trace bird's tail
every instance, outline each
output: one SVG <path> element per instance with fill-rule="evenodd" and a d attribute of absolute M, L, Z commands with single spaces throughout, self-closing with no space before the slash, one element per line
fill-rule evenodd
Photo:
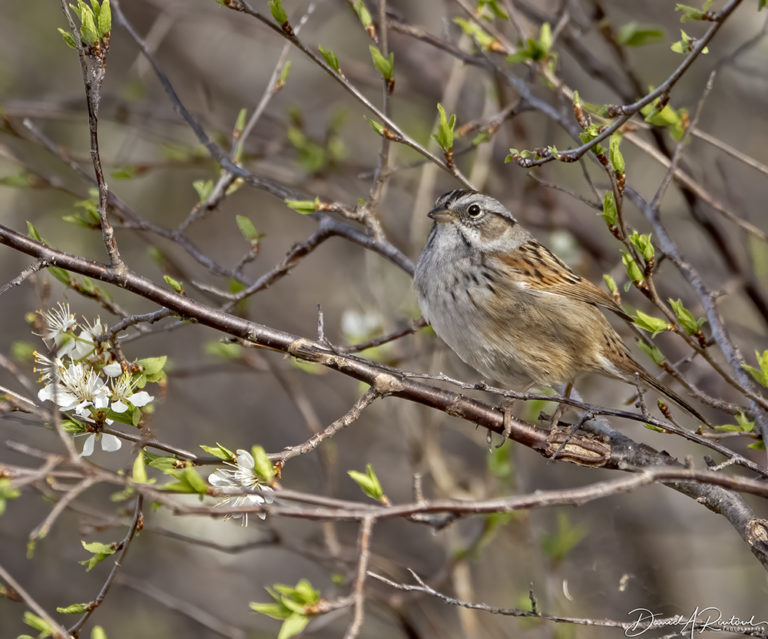
<path fill-rule="evenodd" d="M 709 422 L 695 409 L 687 402 L 674 392 L 659 382 L 646 372 L 638 367 L 637 373 L 643 382 L 661 393 L 670 399 L 696 419 L 705 424 Z"/>

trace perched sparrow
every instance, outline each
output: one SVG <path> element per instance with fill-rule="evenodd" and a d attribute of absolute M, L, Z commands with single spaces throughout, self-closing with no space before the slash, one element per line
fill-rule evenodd
<path fill-rule="evenodd" d="M 628 349 L 601 311 L 606 308 L 627 320 L 632 320 L 607 293 L 578 275 L 523 228 L 498 200 L 474 191 L 454 190 L 439 197 L 428 215 L 435 221 L 416 266 L 415 290 L 422 313 L 440 338 L 464 361 L 488 379 L 519 389 L 535 385 L 553 386 L 571 383 L 580 374 L 596 373 L 634 383 L 636 379 L 664 394 L 701 421 L 706 421 L 689 404 L 654 379 L 631 356 Z"/>

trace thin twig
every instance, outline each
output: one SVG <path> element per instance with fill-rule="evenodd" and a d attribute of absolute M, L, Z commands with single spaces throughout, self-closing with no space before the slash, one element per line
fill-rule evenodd
<path fill-rule="evenodd" d="M 96 478 L 92 477 L 85 477 L 69 490 L 55 505 L 50 512 L 40 524 L 30 533 L 29 538 L 31 542 L 44 538 L 49 532 L 58 517 L 68 505 L 89 488 L 97 482 Z"/>
<path fill-rule="evenodd" d="M 365 580 L 368 573 L 368 565 L 370 554 L 370 539 L 374 520 L 370 517 L 366 517 L 361 521 L 358 542 L 358 561 L 357 572 L 352 595 L 354 603 L 353 614 L 353 619 L 343 638 L 346 639 L 354 639 L 358 636 L 364 617 L 364 599 L 365 601 L 364 588 Z"/>
<path fill-rule="evenodd" d="M 140 494 L 136 499 L 133 520 L 125 536 L 119 544 L 120 551 L 113 564 L 109 574 L 97 596 L 90 604 L 89 610 L 81 616 L 78 620 L 69 630 L 70 633 L 77 633 L 83 626 L 97 608 L 101 605 L 114 582 L 125 559 L 127 552 L 136 533 L 140 529 L 143 524 L 143 514 L 142 510 L 143 502 L 143 498 Z"/>
<path fill-rule="evenodd" d="M 0 578 L 31 608 L 33 612 L 44 620 L 49 625 L 53 639 L 68 639 L 72 636 L 61 625 L 56 622 L 38 602 L 23 588 L 19 582 L 15 580 L 11 574 L 0 564 Z"/>
<path fill-rule="evenodd" d="M 333 422 L 323 430 L 312 437 L 302 444 L 286 448 L 280 453 L 270 455 L 270 458 L 279 460 L 282 464 L 295 457 L 313 451 L 320 443 L 333 436 L 340 430 L 355 422 L 360 416 L 363 410 L 372 404 L 380 395 L 377 391 L 372 388 L 366 391 L 353 405 L 344 415 Z"/>
<path fill-rule="evenodd" d="M 700 621 L 677 617 L 665 618 L 655 617 L 651 620 L 620 621 L 602 618 L 568 617 L 541 612 L 536 609 L 528 610 L 517 608 L 507 608 L 492 606 L 488 604 L 465 601 L 455 598 L 440 592 L 425 583 L 414 570 L 408 569 L 416 583 L 415 585 L 396 582 L 382 575 L 369 571 L 367 575 L 400 591 L 426 594 L 436 598 L 450 605 L 506 616 L 541 619 L 552 622 L 595 627 L 619 628 L 624 630 L 626 636 L 637 636 L 653 628 L 667 628 L 677 625 L 689 632 L 702 632 L 708 629 L 765 638 L 768 633 L 761 628 L 745 626 L 735 630 L 730 626 L 713 623 L 709 620 Z M 531 593 L 531 601 L 535 601 Z"/>
<path fill-rule="evenodd" d="M 654 196 L 650 203 L 651 208 L 658 209 L 665 192 L 671 181 L 675 171 L 680 161 L 684 147 L 688 139 L 690 130 L 697 125 L 704 105 L 712 90 L 717 71 L 713 70 L 710 74 L 689 127 L 684 132 L 676 147 L 666 172 L 660 183 Z"/>
<path fill-rule="evenodd" d="M 17 276 L 5 284 L 0 289 L 0 296 L 1 296 L 13 288 L 21 284 L 29 277 L 41 269 L 47 266 L 43 261 L 38 261 L 27 267 Z"/>
<path fill-rule="evenodd" d="M 90 140 L 90 152 L 99 195 L 97 208 L 103 240 L 113 268 L 120 273 L 125 267 L 118 249 L 113 228 L 107 213 L 109 198 L 109 190 L 104 176 L 99 149 L 98 128 L 98 114 L 101 98 L 101 89 L 106 72 L 106 58 L 109 47 L 108 36 L 85 48 L 71 13 L 67 0 L 61 0 L 61 4 L 76 46 L 81 66 L 87 106 Z"/>

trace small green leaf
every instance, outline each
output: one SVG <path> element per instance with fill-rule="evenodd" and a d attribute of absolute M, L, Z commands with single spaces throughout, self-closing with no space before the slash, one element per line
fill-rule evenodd
<path fill-rule="evenodd" d="M 486 9 L 490 10 L 493 17 L 507 20 L 509 19 L 507 14 L 498 4 L 499 0 L 478 0 L 477 5 L 477 10 L 478 14 L 485 18 L 489 19 L 485 14 Z"/>
<path fill-rule="evenodd" d="M 619 43 L 624 46 L 640 46 L 663 41 L 665 37 L 665 32 L 661 29 L 656 27 L 640 25 L 635 22 L 630 22 L 623 25 L 616 34 L 616 38 Z"/>
<path fill-rule="evenodd" d="M 83 433 L 88 431 L 85 425 L 74 419 L 70 418 L 62 421 L 62 427 L 64 431 L 70 434 L 78 434 Z"/>
<path fill-rule="evenodd" d="M 618 288 L 616 283 L 613 277 L 609 274 L 603 274 L 603 279 L 605 284 L 608 289 L 612 294 L 616 294 L 618 292 Z"/>
<path fill-rule="evenodd" d="M 260 614 L 263 614 L 275 619 L 281 620 L 287 618 L 291 613 L 286 607 L 278 603 L 268 603 L 250 602 L 249 607 L 254 611 Z"/>
<path fill-rule="evenodd" d="M 635 324 L 644 330 L 652 333 L 652 337 L 654 337 L 660 333 L 670 329 L 670 327 L 666 320 L 648 315 L 638 310 L 633 318 Z"/>
<path fill-rule="evenodd" d="M 542 50 L 545 55 L 550 51 L 552 44 L 552 33 L 550 24 L 548 22 L 544 22 L 541 26 L 540 31 L 539 41 L 538 42 Z"/>
<path fill-rule="evenodd" d="M 307 607 L 317 603 L 320 598 L 320 593 L 312 587 L 310 582 L 302 578 L 294 587 L 282 584 L 274 584 L 272 588 L 265 588 L 274 601 L 269 603 L 250 602 L 249 607 L 256 612 L 280 620 L 285 620 L 279 636 L 289 637 L 303 629 L 306 624 L 298 622 L 293 618 L 308 619 Z M 283 632 L 289 633 L 283 636 Z"/>
<path fill-rule="evenodd" d="M 70 32 L 61 28 L 56 29 L 61 35 L 67 46 L 71 47 L 73 49 L 77 48 L 75 40 Z"/>
<path fill-rule="evenodd" d="M 282 88 L 285 84 L 291 68 L 291 61 L 286 61 L 282 68 L 279 79 L 278 78 L 277 84 L 279 88 Z"/>
<path fill-rule="evenodd" d="M 44 241 L 35 227 L 31 222 L 27 221 L 28 235 L 31 238 L 41 243 L 46 244 L 48 243 Z"/>
<path fill-rule="evenodd" d="M 379 123 L 368 116 L 364 116 L 375 132 L 381 136 L 385 136 L 385 130 L 384 126 Z"/>
<path fill-rule="evenodd" d="M 456 120 L 456 115 L 454 114 L 448 119 L 443 106 L 438 102 L 437 107 L 439 114 L 439 121 L 437 133 L 432 136 L 446 153 L 453 148 L 454 136 L 454 131 Z"/>
<path fill-rule="evenodd" d="M 369 49 L 374 66 L 380 72 L 384 79 L 388 81 L 392 80 L 394 67 L 394 52 L 390 52 L 388 56 L 384 57 L 380 50 L 374 45 L 369 45 Z"/>
<path fill-rule="evenodd" d="M 309 619 L 306 615 L 295 613 L 287 617 L 284 621 L 278 634 L 277 639 L 289 639 L 301 633 L 309 622 Z"/>
<path fill-rule="evenodd" d="M 144 484 L 148 483 L 143 451 L 140 450 L 133 464 L 132 471 L 132 478 L 134 482 Z"/>
<path fill-rule="evenodd" d="M 257 245 L 262 238 L 265 237 L 265 234 L 259 233 L 250 218 L 240 215 L 236 215 L 235 217 L 238 228 L 244 239 L 253 245 Z"/>
<path fill-rule="evenodd" d="M 168 285 L 178 294 L 183 294 L 184 290 L 183 285 L 169 275 L 164 275 L 163 278 Z"/>
<path fill-rule="evenodd" d="M 706 0 L 701 8 L 694 7 L 680 3 L 676 3 L 675 11 L 680 11 L 682 14 L 680 20 L 681 22 L 696 21 L 705 19 L 705 15 L 712 4 L 713 0 Z"/>
<path fill-rule="evenodd" d="M 638 251 L 646 262 L 650 262 L 654 258 L 655 252 L 651 239 L 651 235 L 640 234 L 636 231 L 633 232 L 628 239 Z"/>
<path fill-rule="evenodd" d="M 269 0 L 268 4 L 272 15 L 275 21 L 282 27 L 288 23 L 288 18 L 286 13 L 282 5 L 281 0 Z"/>
<path fill-rule="evenodd" d="M 673 51 L 684 55 L 690 53 L 693 49 L 696 43 L 696 39 L 688 35 L 685 31 L 681 30 L 681 40 L 674 42 L 670 48 Z M 705 56 L 709 51 L 708 47 L 704 47 L 701 52 Z"/>
<path fill-rule="evenodd" d="M 372 26 L 372 19 L 371 15 L 366 6 L 363 0 L 355 0 L 352 5 L 353 10 L 355 11 L 363 27 L 367 29 Z"/>
<path fill-rule="evenodd" d="M 23 617 L 23 622 L 29 626 L 40 632 L 37 639 L 44 639 L 52 635 L 52 630 L 47 621 L 29 611 L 25 611 Z"/>
<path fill-rule="evenodd" d="M 754 421 L 749 420 L 741 410 L 735 417 L 737 424 L 727 424 L 715 426 L 716 430 L 728 432 L 751 432 L 754 428 Z"/>
<path fill-rule="evenodd" d="M 319 601 L 320 596 L 320 592 L 312 587 L 311 583 L 309 580 L 302 578 L 297 583 L 293 590 L 292 596 L 300 603 L 307 605 L 311 605 Z"/>
<path fill-rule="evenodd" d="M 760 450 L 765 450 L 766 446 L 763 440 L 762 439 L 758 441 L 748 445 L 747 448 L 751 449 Z"/>
<path fill-rule="evenodd" d="M 761 355 L 757 350 L 755 353 L 759 369 L 746 364 L 742 364 L 742 367 L 760 384 L 764 386 L 768 386 L 768 350 L 765 350 Z"/>
<path fill-rule="evenodd" d="M 698 333 L 703 325 L 707 320 L 703 317 L 696 319 L 688 309 L 686 309 L 680 299 L 676 300 L 669 298 L 669 302 L 676 315 L 678 320 L 683 327 L 690 335 L 694 335 Z"/>
<path fill-rule="evenodd" d="M 259 480 L 267 484 L 271 483 L 275 475 L 275 471 L 273 466 L 266 453 L 265 449 L 261 446 L 254 445 L 251 450 L 254 461 L 254 473 Z"/>
<path fill-rule="evenodd" d="M 92 558 L 79 562 L 82 565 L 86 565 L 86 571 L 90 571 L 97 564 L 116 552 L 117 548 L 115 544 L 106 544 L 99 542 L 91 542 L 89 543 L 81 540 L 81 544 L 85 550 L 92 554 Z"/>
<path fill-rule="evenodd" d="M 97 22 L 97 30 L 99 38 L 102 39 L 111 32 L 111 10 L 109 0 L 103 0 L 103 1 L 99 10 Z"/>
<path fill-rule="evenodd" d="M 57 607 L 56 609 L 58 613 L 65 614 L 82 614 L 89 611 L 93 603 L 89 602 L 87 603 L 80 603 L 72 604 L 68 606 L 64 607 Z"/>
<path fill-rule="evenodd" d="M 233 130 L 236 136 L 239 137 L 246 125 L 247 112 L 247 108 L 241 108 L 238 113 L 235 124 Z"/>
<path fill-rule="evenodd" d="M 98 30 L 96 26 L 95 18 L 92 10 L 86 7 L 86 9 L 81 14 L 81 21 L 80 34 L 83 41 L 90 46 L 94 45 L 100 38 Z"/>
<path fill-rule="evenodd" d="M 177 469 L 179 464 L 184 464 L 187 462 L 183 462 L 171 456 L 156 455 L 148 452 L 144 452 L 146 463 L 150 467 L 161 471 L 166 474 L 170 474 L 171 471 Z"/>
<path fill-rule="evenodd" d="M 357 471 L 348 471 L 348 475 L 357 483 L 365 495 L 375 500 L 380 501 L 385 497 L 379 481 L 373 469 L 371 464 L 367 464 L 365 473 Z"/>
<path fill-rule="evenodd" d="M 6 507 L 6 501 L 10 499 L 14 499 L 19 497 L 20 493 L 19 489 L 11 485 L 11 480 L 8 478 L 0 478 L 0 515 L 4 514 Z"/>
<path fill-rule="evenodd" d="M 635 340 L 640 349 L 653 360 L 656 365 L 662 366 L 665 360 L 664 356 L 660 349 L 656 346 L 647 344 L 644 340 Z"/>
<path fill-rule="evenodd" d="M 167 356 L 158 356 L 139 359 L 136 363 L 141 369 L 142 373 L 146 376 L 148 381 L 153 382 L 159 381 L 165 377 L 164 369 L 167 362 Z"/>
<path fill-rule="evenodd" d="M 496 42 L 495 38 L 489 34 L 476 23 L 458 17 L 453 19 L 453 22 L 459 26 L 466 35 L 474 39 L 482 50 L 490 50 Z"/>
<path fill-rule="evenodd" d="M 286 199 L 284 200 L 288 207 L 299 213 L 304 215 L 312 213 L 320 208 L 321 203 L 318 197 L 313 200 L 298 200 Z"/>
<path fill-rule="evenodd" d="M 622 262 L 632 282 L 639 283 L 644 280 L 643 272 L 629 253 L 622 251 Z"/>
<path fill-rule="evenodd" d="M 526 60 L 536 61 L 545 59 L 549 55 L 552 43 L 552 35 L 550 23 L 546 22 L 541 25 L 538 41 L 530 38 L 529 38 L 526 43 L 519 48 L 518 51 L 507 56 L 507 61 L 511 63 L 522 62 Z"/>
<path fill-rule="evenodd" d="M 231 462 L 236 459 L 235 453 L 217 442 L 216 446 L 199 445 L 201 446 L 199 447 L 209 454 L 224 461 Z"/>
<path fill-rule="evenodd" d="M 599 126 L 595 124 L 592 124 L 578 134 L 580 139 L 584 144 L 587 144 L 599 136 L 601 132 Z M 604 153 L 604 149 L 600 143 L 596 143 L 590 149 L 593 153 L 598 154 Z"/>
<path fill-rule="evenodd" d="M 180 470 L 171 470 L 167 472 L 178 480 L 178 481 L 162 486 L 162 490 L 181 493 L 196 493 L 200 495 L 201 499 L 206 494 L 208 487 L 206 482 L 193 467 L 187 466 Z"/>
<path fill-rule="evenodd" d="M 326 49 L 322 46 L 318 46 L 319 50 L 326 62 L 332 69 L 338 73 L 340 72 L 340 68 L 338 59 L 334 51 L 330 49 Z"/>
<path fill-rule="evenodd" d="M 617 225 L 618 219 L 618 213 L 613 193 L 611 192 L 607 192 L 604 194 L 603 211 L 601 215 L 604 220 L 609 227 L 613 227 Z"/>
<path fill-rule="evenodd" d="M 193 182 L 193 187 L 197 193 L 200 203 L 204 202 L 208 200 L 212 193 L 214 188 L 214 182 L 211 180 L 197 180 Z"/>
<path fill-rule="evenodd" d="M 609 138 L 609 158 L 613 168 L 616 173 L 625 173 L 625 161 L 619 147 L 622 135 L 618 133 L 614 133 Z"/>
<path fill-rule="evenodd" d="M 683 136 L 689 121 L 688 113 L 686 109 L 676 110 L 667 103 L 659 110 L 659 98 L 641 109 L 641 113 L 644 117 L 645 121 L 655 126 L 668 127 L 674 139 L 679 141 Z"/>
<path fill-rule="evenodd" d="M 107 634 L 101 626 L 95 626 L 92 630 L 91 635 L 91 639 L 107 639 Z"/>

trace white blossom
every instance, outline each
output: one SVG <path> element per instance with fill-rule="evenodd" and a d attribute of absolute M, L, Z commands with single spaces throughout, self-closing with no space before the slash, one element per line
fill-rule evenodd
<path fill-rule="evenodd" d="M 98 346 L 96 337 L 102 334 L 106 331 L 106 326 L 102 327 L 100 318 L 97 317 L 93 324 L 89 323 L 86 319 L 85 324 L 77 337 L 74 341 L 74 346 L 70 355 L 75 360 L 80 360 L 91 355 Z"/>
<path fill-rule="evenodd" d="M 59 356 L 63 356 L 67 354 L 75 348 L 74 330 L 77 326 L 77 322 L 74 315 L 71 312 L 68 304 L 63 304 L 59 302 L 57 308 L 52 308 L 44 312 L 40 310 L 40 314 L 45 324 L 46 329 L 41 336 L 46 343 L 53 342 L 56 352 Z"/>
<path fill-rule="evenodd" d="M 48 382 L 61 375 L 61 371 L 66 367 L 59 356 L 52 359 L 44 355 L 37 351 L 34 351 L 33 354 L 35 361 L 40 367 L 35 367 L 33 370 L 41 375 L 38 380 L 40 382 Z"/>
<path fill-rule="evenodd" d="M 243 449 L 237 449 L 236 464 L 227 463 L 230 469 L 219 469 L 209 475 L 208 481 L 211 485 L 221 488 L 238 488 L 259 489 L 263 494 L 250 494 L 225 496 L 220 503 L 238 507 L 273 503 L 274 498 L 272 489 L 268 486 L 262 484 L 254 472 L 255 463 L 251 454 Z M 248 526 L 248 513 L 231 515 L 236 519 L 242 518 L 242 526 Z M 265 519 L 266 513 L 258 513 L 259 519 Z"/>
<path fill-rule="evenodd" d="M 117 413 L 123 413 L 129 408 L 129 404 L 138 407 L 142 407 L 153 401 L 154 397 L 145 391 L 133 393 L 137 382 L 131 379 L 130 373 L 123 373 L 120 377 L 113 381 L 111 397 L 112 402 L 110 408 Z"/>
<path fill-rule="evenodd" d="M 109 402 L 109 388 L 92 368 L 79 363 L 60 367 L 58 371 L 58 380 L 56 381 L 51 377 L 50 382 L 38 392 L 38 398 L 42 401 L 48 400 L 53 401 L 64 410 L 74 410 L 79 416 L 90 416 L 89 408 L 102 409 L 107 407 Z"/>

